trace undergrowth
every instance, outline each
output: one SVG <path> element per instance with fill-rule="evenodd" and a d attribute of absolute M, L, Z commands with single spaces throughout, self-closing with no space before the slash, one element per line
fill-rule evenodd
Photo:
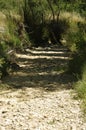
<path fill-rule="evenodd" d="M 83 71 L 82 75 L 82 79 L 78 79 L 80 80 L 75 84 L 75 89 L 77 93 L 77 97 L 80 99 L 82 99 L 82 105 L 81 106 L 84 112 L 84 113 L 86 117 L 86 63 L 83 68 L 84 68 Z"/>

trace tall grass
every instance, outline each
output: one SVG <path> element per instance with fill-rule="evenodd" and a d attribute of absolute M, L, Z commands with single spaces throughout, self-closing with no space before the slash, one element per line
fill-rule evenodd
<path fill-rule="evenodd" d="M 27 38 L 27 34 L 26 34 L 25 30 L 20 30 L 22 31 L 22 35 L 21 36 L 22 38 L 20 38 L 19 35 L 20 35 L 19 32 L 19 26 L 22 22 L 23 25 L 23 12 L 22 14 L 23 6 L 23 0 L 10 0 L 4 1 L 6 0 L 0 0 L 0 79 L 3 75 L 4 77 L 7 73 L 7 69 L 10 67 L 7 63 L 9 59 L 8 56 L 8 52 L 11 50 L 15 50 L 13 49 L 17 50 L 19 50 L 17 49 L 22 50 L 23 46 L 24 43 L 25 45 L 28 41 L 26 40 L 30 38 Z M 22 39 L 25 39 L 23 40 L 23 44 L 22 42 Z"/>
<path fill-rule="evenodd" d="M 63 39 L 65 39 L 66 43 L 65 41 L 65 45 L 69 47 L 71 51 L 74 51 L 72 52 L 77 51 L 77 45 L 76 45 L 78 40 L 79 40 L 81 33 L 81 31 L 78 26 L 79 23 L 83 25 L 85 28 L 85 18 L 80 16 L 81 15 L 75 12 L 62 12 L 60 16 L 60 19 L 66 21 L 68 24 L 69 25 L 68 28 L 67 27 L 65 33 L 62 34 Z M 65 29 L 65 26 L 64 27 Z"/>

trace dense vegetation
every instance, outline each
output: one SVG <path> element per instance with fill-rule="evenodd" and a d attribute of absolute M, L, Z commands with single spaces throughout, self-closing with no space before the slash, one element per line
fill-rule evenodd
<path fill-rule="evenodd" d="M 80 83 L 81 84 L 76 85 L 79 92 L 79 97 L 84 97 L 82 98 L 86 99 L 86 71 L 84 71 L 86 67 L 86 8 L 86 4 L 85 0 L 34 0 L 0 0 L 0 52 L 0 77 L 2 78 L 9 73 L 8 70 L 10 66 L 12 61 L 10 61 L 10 53 L 9 55 L 10 50 L 19 51 L 19 50 L 23 51 L 25 47 L 30 46 L 48 46 L 51 44 L 58 44 L 58 46 L 63 45 L 70 49 L 72 53 L 72 59 L 69 64 L 69 72 L 75 75 L 79 78 L 81 78 Z M 81 96 L 80 92 L 84 94 Z M 86 101 L 85 104 L 86 106 Z"/>

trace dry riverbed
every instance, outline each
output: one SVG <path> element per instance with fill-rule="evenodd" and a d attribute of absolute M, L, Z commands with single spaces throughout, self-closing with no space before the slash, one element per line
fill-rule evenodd
<path fill-rule="evenodd" d="M 73 98 L 77 96 L 75 92 L 72 88 L 73 80 L 72 76 L 66 74 L 60 69 L 66 65 L 67 65 L 68 59 L 66 54 L 64 54 L 66 50 L 56 50 L 50 49 L 46 51 L 44 50 L 36 50 L 34 51 L 32 50 L 23 55 L 17 54 L 18 58 L 18 63 L 21 67 L 21 69 L 7 77 L 5 79 L 2 83 L 13 89 L 4 90 L 0 92 L 0 130 L 86 130 L 86 123 L 84 120 L 84 115 L 81 110 L 80 107 L 81 101 Z"/>

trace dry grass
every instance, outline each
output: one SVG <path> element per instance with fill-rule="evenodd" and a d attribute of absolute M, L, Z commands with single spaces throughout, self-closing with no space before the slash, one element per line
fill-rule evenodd
<path fill-rule="evenodd" d="M 7 26 L 7 19 L 5 15 L 5 13 L 4 15 L 1 11 L 0 14 L 0 40 L 2 40 L 6 34 L 8 29 Z"/>
<path fill-rule="evenodd" d="M 77 23 L 78 22 L 85 23 L 85 18 L 79 15 L 81 14 L 75 12 L 71 12 L 63 11 L 65 12 L 60 12 L 60 16 L 59 17 L 61 20 L 64 19 L 68 20 L 70 23 L 73 22 Z M 50 19 L 51 21 L 53 19 L 52 14 L 47 14 L 46 20 Z M 55 15 L 55 19 L 57 19 L 57 15 Z"/>
<path fill-rule="evenodd" d="M 10 11 L 9 14 L 10 18 L 14 20 L 16 22 L 21 22 L 19 21 L 23 22 L 23 16 L 21 16 L 15 12 L 14 11 Z"/>
<path fill-rule="evenodd" d="M 5 25 L 6 27 L 6 22 L 7 20 L 5 15 L 1 12 L 0 13 L 0 26 L 4 27 Z"/>
<path fill-rule="evenodd" d="M 77 23 L 78 22 L 85 23 L 85 19 L 80 16 L 81 15 L 75 12 L 61 12 L 60 17 L 60 19 L 68 19 L 69 22 L 73 22 Z"/>
<path fill-rule="evenodd" d="M 12 39 L 12 36 L 16 27 L 16 23 L 19 23 L 24 21 L 22 20 L 23 18 L 19 15 L 15 13 L 12 11 L 10 11 L 6 13 L 0 11 L 0 40 L 10 41 L 8 40 Z M 11 34 L 10 32 L 11 29 Z"/>

